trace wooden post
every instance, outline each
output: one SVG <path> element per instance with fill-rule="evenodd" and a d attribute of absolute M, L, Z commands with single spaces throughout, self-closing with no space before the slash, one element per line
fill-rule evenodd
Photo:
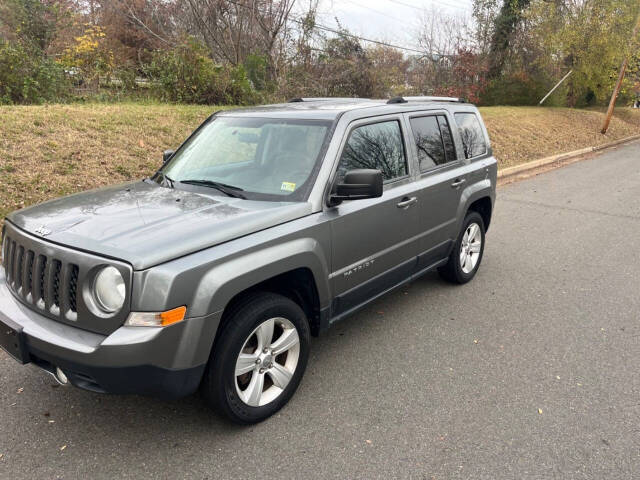
<path fill-rule="evenodd" d="M 601 131 L 603 135 L 607 133 L 614 111 L 615 106 L 625 75 L 628 64 L 628 57 L 626 55 L 621 67 L 616 85 L 610 101 L 607 113 Z M 632 43 L 634 41 L 640 28 L 640 14 L 634 28 L 631 39 Z"/>

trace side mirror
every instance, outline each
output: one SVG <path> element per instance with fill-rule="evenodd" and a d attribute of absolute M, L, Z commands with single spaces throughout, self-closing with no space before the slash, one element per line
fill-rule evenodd
<path fill-rule="evenodd" d="M 165 163 L 172 157 L 175 152 L 174 150 L 165 150 L 163 153 L 163 163 Z"/>
<path fill-rule="evenodd" d="M 340 184 L 336 184 L 335 191 L 330 197 L 328 205 L 333 206 L 339 205 L 343 200 L 355 200 L 381 197 L 383 193 L 383 179 L 381 170 L 365 169 L 349 170 Z"/>

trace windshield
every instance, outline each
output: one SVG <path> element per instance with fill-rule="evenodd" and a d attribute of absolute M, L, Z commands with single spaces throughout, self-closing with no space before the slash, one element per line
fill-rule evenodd
<path fill-rule="evenodd" d="M 304 200 L 310 189 L 317 170 L 316 166 L 331 123 L 326 121 L 231 117 L 213 117 L 184 144 L 156 176 L 157 181 L 168 177 L 175 186 L 181 182 L 200 188 L 211 188 L 231 195 L 235 192 L 242 192 L 241 198 L 287 201 L 297 201 Z"/>

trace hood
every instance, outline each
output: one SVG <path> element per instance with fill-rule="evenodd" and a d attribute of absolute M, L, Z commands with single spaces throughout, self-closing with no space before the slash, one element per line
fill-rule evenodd
<path fill-rule="evenodd" d="M 150 182 L 135 182 L 67 196 L 14 212 L 7 217 L 10 222 L 29 233 L 56 243 L 128 262 L 137 270 L 147 268 L 199 250 L 311 214 L 311 205 L 307 203 L 272 202 L 245 200 L 217 195 L 213 189 L 211 195 L 166 188 Z"/>

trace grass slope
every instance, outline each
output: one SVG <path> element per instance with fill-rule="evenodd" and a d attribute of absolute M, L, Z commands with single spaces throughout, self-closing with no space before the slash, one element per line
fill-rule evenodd
<path fill-rule="evenodd" d="M 616 112 L 607 135 L 599 134 L 605 116 L 601 111 L 560 108 L 519 107 L 489 107 L 480 109 L 488 129 L 496 157 L 499 161 L 500 169 L 553 155 L 604 144 L 640 133 L 640 111 L 621 107 Z"/>
<path fill-rule="evenodd" d="M 177 146 L 201 121 L 218 108 L 209 106 L 146 105 L 137 104 L 90 104 L 86 105 L 14 106 L 0 108 L 0 224 L 7 213 L 19 208 L 70 193 L 147 176 L 160 167 L 162 150 Z M 491 107 L 482 110 L 500 166 L 507 167 L 550 155 L 608 142 L 640 132 L 640 112 L 624 109 L 619 110 L 606 137 L 598 133 L 603 116 L 601 112 L 555 108 Z"/>

